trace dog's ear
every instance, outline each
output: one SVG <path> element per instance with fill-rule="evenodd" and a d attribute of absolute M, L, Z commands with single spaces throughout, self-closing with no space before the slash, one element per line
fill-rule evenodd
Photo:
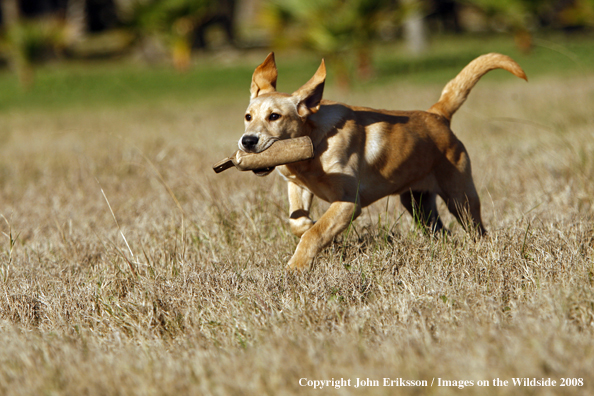
<path fill-rule="evenodd" d="M 276 91 L 276 84 L 278 73 L 275 62 L 274 54 L 272 51 L 263 62 L 263 63 L 256 68 L 253 74 L 250 91 L 252 100 L 262 94 L 274 92 Z"/>
<path fill-rule="evenodd" d="M 326 69 L 324 60 L 323 59 L 318 69 L 314 75 L 309 81 L 296 91 L 292 95 L 297 98 L 297 109 L 299 116 L 304 117 L 318 111 L 322 99 L 326 75 Z"/>

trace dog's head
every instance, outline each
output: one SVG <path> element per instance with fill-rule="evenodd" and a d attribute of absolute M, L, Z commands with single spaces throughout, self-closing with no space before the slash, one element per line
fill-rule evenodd
<path fill-rule="evenodd" d="M 326 74 L 325 64 L 323 60 L 315 75 L 305 84 L 291 95 L 277 92 L 275 87 L 278 74 L 274 58 L 274 53 L 270 53 L 262 64 L 255 69 L 253 76 L 250 90 L 251 96 L 249 105 L 244 116 L 245 126 L 245 131 L 238 143 L 240 149 L 245 152 L 258 153 L 266 149 L 275 141 L 303 136 L 308 131 L 304 127 L 308 116 L 316 112 L 319 108 L 323 93 Z M 254 172 L 259 175 L 266 175 L 271 172 L 273 167 Z"/>

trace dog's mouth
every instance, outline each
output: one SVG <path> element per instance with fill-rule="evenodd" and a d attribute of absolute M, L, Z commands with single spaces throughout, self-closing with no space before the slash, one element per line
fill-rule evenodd
<path fill-rule="evenodd" d="M 266 167 L 268 168 L 264 168 L 253 170 L 253 173 L 261 177 L 266 176 L 272 172 L 275 168 L 276 167 Z"/>
<path fill-rule="evenodd" d="M 258 154 L 267 149 L 275 142 L 280 139 L 275 137 L 258 135 L 244 134 L 238 143 L 239 149 L 247 153 L 251 153 Z"/>

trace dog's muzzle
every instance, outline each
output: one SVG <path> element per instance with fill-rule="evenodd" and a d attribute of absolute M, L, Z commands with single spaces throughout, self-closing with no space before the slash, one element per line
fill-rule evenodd
<path fill-rule="evenodd" d="M 276 139 L 270 139 L 262 141 L 258 135 L 244 134 L 239 142 L 239 148 L 243 151 L 247 153 L 258 153 L 268 148 Z M 254 174 L 258 176 L 265 176 L 271 173 L 276 167 L 268 167 L 265 168 L 253 170 Z M 258 147 L 259 143 L 264 143 L 264 148 L 262 149 Z"/>
<path fill-rule="evenodd" d="M 257 146 L 259 142 L 259 137 L 255 135 L 243 135 L 240 141 L 240 149 L 241 149 L 246 152 L 253 153 L 257 152 Z"/>

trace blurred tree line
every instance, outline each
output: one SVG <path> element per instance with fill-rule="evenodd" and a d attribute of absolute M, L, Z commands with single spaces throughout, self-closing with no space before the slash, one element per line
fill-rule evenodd
<path fill-rule="evenodd" d="M 351 67 L 362 79 L 373 75 L 371 45 L 378 40 L 388 41 L 404 38 L 413 52 L 424 51 L 428 32 L 506 31 L 513 33 L 520 48 L 528 52 L 532 45 L 532 33 L 541 29 L 581 30 L 594 28 L 594 0 L 0 0 L 0 59 L 15 71 L 24 87 L 33 82 L 32 65 L 52 58 L 69 57 L 76 58 L 109 57 L 136 52 L 150 62 L 168 58 L 179 71 L 190 67 L 192 53 L 195 49 L 221 46 L 236 47 L 270 46 L 275 48 L 297 46 L 311 50 L 332 59 L 339 77 L 346 85 Z"/>

